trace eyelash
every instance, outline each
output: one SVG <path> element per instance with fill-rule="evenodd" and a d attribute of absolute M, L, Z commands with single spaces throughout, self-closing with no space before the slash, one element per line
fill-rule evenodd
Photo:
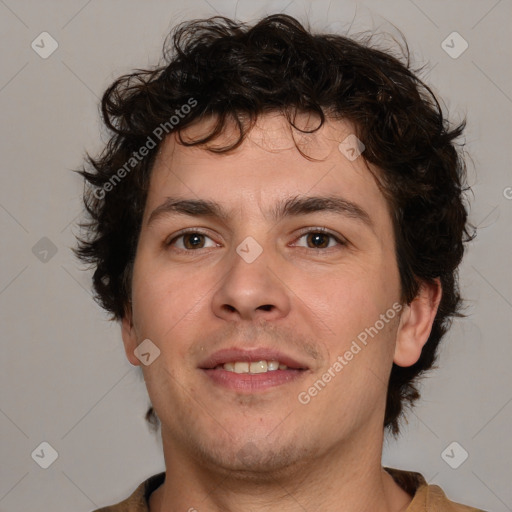
<path fill-rule="evenodd" d="M 347 241 L 324 228 L 320 227 L 316 227 L 314 228 L 307 228 L 307 230 L 302 231 L 294 243 L 296 242 L 306 235 L 313 233 L 313 234 L 320 233 L 329 236 L 337 242 L 339 246 L 347 246 Z M 199 234 L 211 239 L 208 234 L 200 229 L 188 229 L 179 233 L 170 240 L 164 243 L 167 247 L 171 246 L 179 239 L 188 234 Z M 175 250 L 188 253 L 201 251 L 201 249 L 209 249 L 211 248 L 188 249 L 175 248 Z M 302 247 L 303 249 L 307 249 L 315 251 L 321 250 L 323 252 L 334 249 L 333 247 L 321 248 L 316 248 Z"/>

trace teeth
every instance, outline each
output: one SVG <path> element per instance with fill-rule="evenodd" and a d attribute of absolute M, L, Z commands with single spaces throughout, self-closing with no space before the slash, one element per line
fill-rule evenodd
<path fill-rule="evenodd" d="M 257 362 L 244 362 L 240 361 L 234 362 L 228 362 L 221 366 L 225 370 L 240 374 L 243 373 L 248 373 L 252 374 L 265 373 L 269 371 L 274 371 L 278 369 L 285 370 L 289 367 L 274 360 L 270 361 L 261 360 Z"/>
<path fill-rule="evenodd" d="M 242 373 L 249 373 L 249 363 L 247 362 L 235 362 L 234 365 L 234 372 L 237 373 L 241 374 Z"/>
<path fill-rule="evenodd" d="M 251 374 L 259 373 L 263 373 L 267 372 L 268 366 L 267 362 L 265 361 L 259 361 L 257 362 L 251 362 L 249 366 L 249 370 Z"/>
<path fill-rule="evenodd" d="M 269 371 L 273 371 L 278 369 L 279 367 L 279 362 L 277 361 L 270 361 L 267 363 L 267 367 Z"/>

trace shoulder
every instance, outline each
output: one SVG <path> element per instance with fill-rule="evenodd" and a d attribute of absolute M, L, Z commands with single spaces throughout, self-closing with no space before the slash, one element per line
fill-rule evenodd
<path fill-rule="evenodd" d="M 449 500 L 443 490 L 438 485 L 429 485 L 425 487 L 426 493 L 426 503 L 428 511 L 451 512 L 486 512 L 481 509 L 476 508 Z"/>
<path fill-rule="evenodd" d="M 165 479 L 165 472 L 162 472 L 151 477 L 141 483 L 129 497 L 119 503 L 94 510 L 93 512 L 148 512 L 148 502 L 150 494 L 160 486 Z"/>
<path fill-rule="evenodd" d="M 416 472 L 400 470 L 386 467 L 385 469 L 393 478 L 398 485 L 413 497 L 412 501 L 405 512 L 485 512 L 484 510 L 461 504 L 450 500 L 439 486 L 435 485 L 429 485 L 421 474 Z"/>

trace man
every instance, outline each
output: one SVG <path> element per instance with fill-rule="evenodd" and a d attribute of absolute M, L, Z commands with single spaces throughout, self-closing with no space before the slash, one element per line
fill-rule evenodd
<path fill-rule="evenodd" d="M 88 158 L 92 168 L 82 172 L 91 186 L 84 199 L 91 218 L 77 254 L 95 266 L 94 285 L 98 301 L 122 326 L 122 337 L 129 362 L 142 368 L 152 406 L 146 418 L 161 425 L 166 471 L 143 482 L 126 501 L 100 511 L 362 511 L 476 511 L 450 501 L 439 487 L 427 485 L 421 474 L 381 467 L 384 430 L 397 434 L 404 408 L 420 398 L 414 380 L 432 366 L 439 343 L 459 305 L 456 274 L 468 235 L 464 202 L 465 168 L 454 142 L 465 126 L 449 127 L 432 92 L 396 57 L 339 35 L 313 35 L 288 15 L 273 15 L 250 27 L 220 17 L 184 24 L 175 31 L 168 62 L 160 68 L 121 77 L 106 91 L 101 105 L 105 121 L 112 132 L 112 139 L 99 158 Z"/>

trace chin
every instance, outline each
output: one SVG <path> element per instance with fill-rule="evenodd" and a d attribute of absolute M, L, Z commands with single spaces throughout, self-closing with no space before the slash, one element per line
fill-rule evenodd
<path fill-rule="evenodd" d="M 236 442 L 231 441 L 228 447 L 210 446 L 201 446 L 198 455 L 205 466 L 219 474 L 242 480 L 267 482 L 274 480 L 281 475 L 293 472 L 294 468 L 304 462 L 307 450 L 299 448 L 297 442 L 290 440 L 278 444 L 275 440 L 272 444 L 263 438 L 258 440 L 240 440 Z"/>

